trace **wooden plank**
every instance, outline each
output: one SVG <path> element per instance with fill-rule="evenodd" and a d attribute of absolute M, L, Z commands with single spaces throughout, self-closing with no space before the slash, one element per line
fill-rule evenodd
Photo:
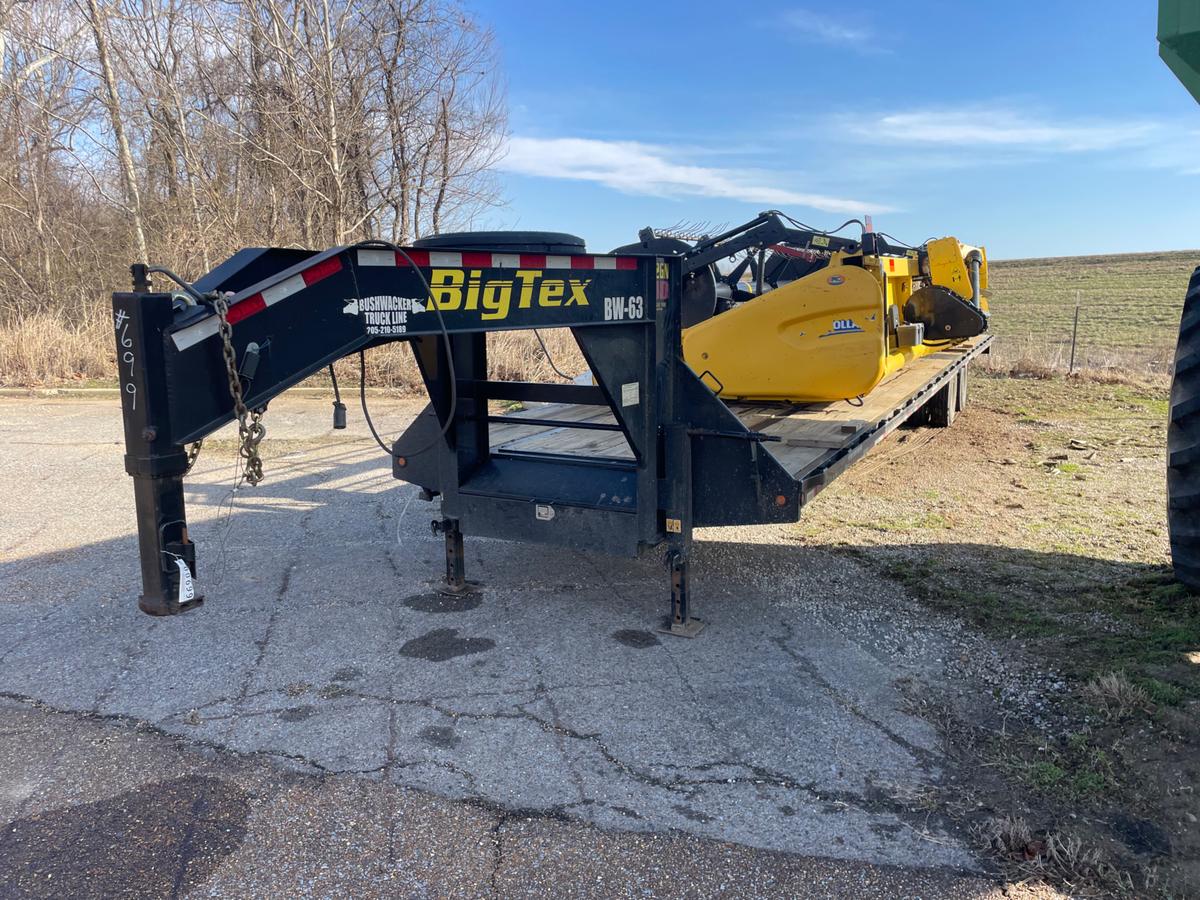
<path fill-rule="evenodd" d="M 616 420 L 609 408 L 572 404 L 531 404 L 525 409 L 505 415 L 510 422 L 491 424 L 490 442 L 493 449 L 514 451 L 632 458 L 633 454 L 622 432 L 616 431 L 539 426 L 524 426 L 519 423 L 522 418 L 540 418 L 571 422 L 616 424 Z"/>
<path fill-rule="evenodd" d="M 963 354 L 975 348 L 976 342 L 972 341 L 968 345 L 954 348 L 954 352 L 940 351 L 913 361 L 888 377 L 858 405 L 842 402 L 798 407 L 791 413 L 761 426 L 756 430 L 784 439 L 764 445 L 794 477 L 801 479 L 820 465 L 835 452 L 856 443 L 860 437 L 892 419 L 932 382 L 963 359 Z"/>
<path fill-rule="evenodd" d="M 919 392 L 978 346 L 982 337 L 914 360 L 883 380 L 860 404 L 838 401 L 799 405 L 757 402 L 739 402 L 727 404 L 747 428 L 782 438 L 781 442 L 770 442 L 763 445 L 795 477 L 800 478 L 832 459 L 835 452 L 849 446 L 896 415 Z M 520 419 L 529 417 L 577 422 L 616 422 L 609 408 L 571 404 L 530 404 L 526 409 L 504 416 L 511 421 L 490 426 L 492 446 L 497 449 L 632 458 L 632 451 L 621 432 L 520 425 Z"/>

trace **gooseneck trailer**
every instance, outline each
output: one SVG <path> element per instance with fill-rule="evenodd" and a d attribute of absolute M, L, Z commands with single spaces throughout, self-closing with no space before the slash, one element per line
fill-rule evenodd
<path fill-rule="evenodd" d="M 536 542 L 631 557 L 664 546 L 670 574 L 669 632 L 692 636 L 701 626 L 691 613 L 688 572 L 693 530 L 705 526 L 793 522 L 813 495 L 899 425 L 915 417 L 947 426 L 965 402 L 967 365 L 988 347 L 978 251 L 964 247 L 952 276 L 941 277 L 934 247 L 903 247 L 866 231 L 858 241 L 791 225 L 774 214 L 692 246 L 643 233 L 642 241 L 612 254 L 589 254 L 580 239 L 553 233 L 482 233 L 441 236 L 405 248 L 371 241 L 322 251 L 245 249 L 190 285 L 162 269 L 133 266 L 134 290 L 113 295 L 128 472 L 134 479 L 142 580 L 139 608 L 154 615 L 177 614 L 198 604 L 196 546 L 188 534 L 183 484 L 200 440 L 237 419 L 249 480 L 257 481 L 259 420 L 271 398 L 342 358 L 397 340 L 410 344 L 430 401 L 390 449 L 393 474 L 441 504 L 433 529 L 445 535 L 445 590 L 470 590 L 463 564 L 463 534 Z M 684 345 L 699 328 L 737 314 L 761 329 L 762 304 L 778 296 L 779 313 L 761 342 L 766 354 L 782 339 L 794 351 L 823 361 L 839 339 L 875 354 L 879 375 L 870 391 L 832 400 L 809 397 L 795 378 L 773 379 L 766 396 L 733 393 L 725 385 L 749 381 L 708 336 L 692 360 Z M 591 373 L 573 383 L 506 381 L 488 377 L 489 332 L 569 327 Z M 877 295 L 857 283 L 854 269 L 875 274 Z M 724 272 L 715 263 L 732 256 L 741 262 Z M 964 279 L 957 293 L 939 284 Z M 501 415 L 498 400 L 519 408 Z"/>

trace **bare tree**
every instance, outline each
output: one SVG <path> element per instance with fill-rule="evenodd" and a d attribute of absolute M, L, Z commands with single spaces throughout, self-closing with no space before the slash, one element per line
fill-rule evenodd
<path fill-rule="evenodd" d="M 34 316 L 53 315 L 79 329 L 99 325 L 108 288 L 122 283 L 131 256 L 197 275 L 242 245 L 325 247 L 373 236 L 405 242 L 432 231 L 460 229 L 498 197 L 489 172 L 499 153 L 505 126 L 503 94 L 491 34 L 450 0 L 0 0 L 0 329 Z"/>
<path fill-rule="evenodd" d="M 129 216 L 135 237 L 139 261 L 148 261 L 149 253 L 142 217 L 142 206 L 133 157 L 125 131 L 125 124 L 122 112 L 120 94 L 108 51 L 108 28 L 106 16 L 102 14 L 96 0 L 86 0 L 86 13 L 94 40 L 97 59 L 101 70 L 105 100 L 105 107 L 113 133 Z"/>

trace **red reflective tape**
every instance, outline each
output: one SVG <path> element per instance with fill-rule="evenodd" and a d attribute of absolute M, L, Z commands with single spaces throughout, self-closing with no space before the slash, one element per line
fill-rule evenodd
<path fill-rule="evenodd" d="M 462 252 L 462 268 L 488 268 L 492 267 L 492 254 L 489 252 Z"/>
<path fill-rule="evenodd" d="M 266 308 L 264 297 L 260 294 L 255 294 L 229 307 L 227 317 L 229 324 L 233 325 Z"/>
<path fill-rule="evenodd" d="M 571 267 L 579 269 L 589 269 L 594 268 L 594 258 L 591 256 L 571 256 Z"/>
<path fill-rule="evenodd" d="M 428 267 L 430 264 L 428 251 L 418 250 L 407 250 L 407 255 L 417 267 Z M 408 266 L 409 262 L 402 253 L 396 252 L 396 266 Z"/>
<path fill-rule="evenodd" d="M 537 269 L 544 268 L 546 263 L 546 255 L 541 255 L 521 254 L 519 257 L 520 267 L 524 269 Z"/>
<path fill-rule="evenodd" d="M 637 259 L 634 257 L 616 257 L 616 269 L 621 270 L 635 270 L 637 267 Z"/>
<path fill-rule="evenodd" d="M 309 268 L 301 273 L 306 286 L 310 286 L 340 271 L 342 267 L 340 256 L 335 255 Z"/>
<path fill-rule="evenodd" d="M 890 272 L 895 270 L 895 260 L 893 259 L 889 259 L 888 263 Z"/>

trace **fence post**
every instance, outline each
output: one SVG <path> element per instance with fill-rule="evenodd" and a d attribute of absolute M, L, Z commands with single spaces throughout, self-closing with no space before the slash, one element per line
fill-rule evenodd
<path fill-rule="evenodd" d="M 1077 336 L 1080 307 L 1080 293 L 1077 289 L 1076 296 L 1076 303 L 1074 311 L 1074 316 L 1069 366 L 1069 375 L 1073 374 L 1075 365 Z"/>

